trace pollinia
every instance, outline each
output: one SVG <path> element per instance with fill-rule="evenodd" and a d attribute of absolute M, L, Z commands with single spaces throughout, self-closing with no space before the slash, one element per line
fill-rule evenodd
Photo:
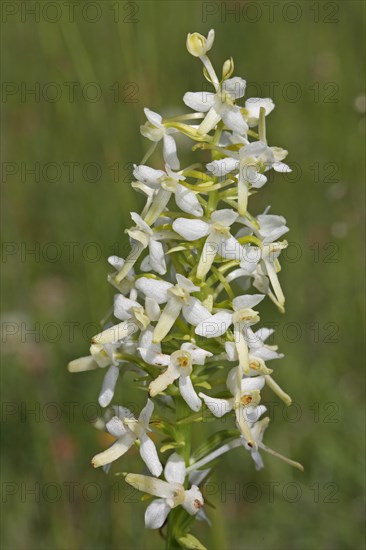
<path fill-rule="evenodd" d="M 285 218 L 267 211 L 255 216 L 249 209 L 249 198 L 266 184 L 268 171 L 287 172 L 291 169 L 283 162 L 288 151 L 266 144 L 266 118 L 275 107 L 271 98 L 249 98 L 242 107 L 236 102 L 245 95 L 246 81 L 232 75 L 235 67 L 232 58 L 225 61 L 219 78 L 207 54 L 215 41 L 212 29 L 206 38 L 196 32 L 187 36 L 187 51 L 203 63 L 203 73 L 212 88 L 211 92 L 187 92 L 182 99 L 191 112 L 166 119 L 145 108 L 146 121 L 140 132 L 153 143 L 141 164 L 134 167 L 132 187 L 146 196 L 146 203 L 141 213 L 130 213 L 135 226 L 127 230 L 132 250 L 125 259 L 113 256 L 108 260 L 114 270 L 108 278 L 118 293 L 114 296 L 114 323 L 109 323 L 92 340 L 89 356 L 74 360 L 68 365 L 71 372 L 103 369 L 105 373 L 98 402 L 106 411 L 96 424 L 115 438 L 115 443 L 92 459 L 93 466 L 109 470 L 110 465 L 132 449 L 140 454 L 144 473 L 123 473 L 126 482 L 145 494 L 144 499 L 151 499 L 145 513 L 145 527 L 160 530 L 168 548 L 204 548 L 190 532 L 194 519 L 209 521 L 203 495 L 205 482 L 218 458 L 238 446 L 250 455 L 257 469 L 263 469 L 262 450 L 300 469 L 301 465 L 281 455 L 264 444 L 263 435 L 269 423 L 265 405 L 261 403 L 261 391 L 266 384 L 287 406 L 292 400 L 278 384 L 268 363 L 283 357 L 268 341 L 273 331 L 267 328 L 254 328 L 260 321 L 260 303 L 267 297 L 283 313 L 285 300 L 278 276 L 280 269 L 279 256 L 288 243 L 281 239 L 288 230 Z M 139 414 L 113 402 L 117 381 L 127 371 L 134 372 L 134 388 L 141 391 L 145 403 Z M 177 153 L 176 138 L 180 133 L 194 142 L 192 149 L 200 158 L 182 169 Z M 200 445 L 192 448 L 192 429 L 202 436 L 205 431 L 200 424 L 216 421 L 217 429 Z M 161 143 L 164 169 L 152 168 L 145 163 Z M 131 392 L 124 387 L 120 393 L 131 403 Z M 216 419 L 225 416 L 226 425 Z"/>

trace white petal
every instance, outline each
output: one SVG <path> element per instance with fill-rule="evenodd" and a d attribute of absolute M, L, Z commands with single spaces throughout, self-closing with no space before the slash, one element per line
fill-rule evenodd
<path fill-rule="evenodd" d="M 230 370 L 227 377 L 226 384 L 227 388 L 229 389 L 233 396 L 237 396 L 236 395 L 241 388 L 241 382 L 242 370 L 239 366 L 231 369 Z"/>
<path fill-rule="evenodd" d="M 256 141 L 254 142 L 250 142 L 240 149 L 240 158 L 243 159 L 247 157 L 255 157 L 260 155 L 266 151 L 268 147 L 264 142 L 260 141 Z"/>
<path fill-rule="evenodd" d="M 192 364 L 195 365 L 203 365 L 208 357 L 212 357 L 212 353 L 201 348 L 200 348 L 194 344 L 187 342 L 182 344 L 181 349 L 184 350 L 189 351 L 190 354 L 192 358 Z"/>
<path fill-rule="evenodd" d="M 148 109 L 149 108 L 144 108 L 144 112 L 148 120 L 151 124 L 160 128 L 162 125 L 162 116 L 157 113 Z"/>
<path fill-rule="evenodd" d="M 138 349 L 143 360 L 149 364 L 157 366 L 168 366 L 170 362 L 170 356 L 161 352 L 156 350 L 155 346 L 160 346 L 160 344 L 153 344 L 147 348 L 138 348 Z"/>
<path fill-rule="evenodd" d="M 200 300 L 194 297 L 190 297 L 188 304 L 184 304 L 182 312 L 184 317 L 188 324 L 195 326 L 212 316 L 208 309 L 204 307 Z"/>
<path fill-rule="evenodd" d="M 163 154 L 165 163 L 169 165 L 173 170 L 179 170 L 180 164 L 177 155 L 177 150 L 176 143 L 173 137 L 165 133 L 163 140 Z"/>
<path fill-rule="evenodd" d="M 219 417 L 219 418 L 230 412 L 233 408 L 234 400 L 233 398 L 227 399 L 214 398 L 206 395 L 200 391 L 199 395 L 204 401 L 206 405 L 214 416 Z"/>
<path fill-rule="evenodd" d="M 204 503 L 203 497 L 200 491 L 196 485 L 192 485 L 190 489 L 185 491 L 185 500 L 182 505 L 185 510 L 191 515 L 196 515 L 202 507 Z"/>
<path fill-rule="evenodd" d="M 216 176 L 220 177 L 225 175 L 228 173 L 239 169 L 239 161 L 233 158 L 227 157 L 220 160 L 213 161 L 206 165 L 207 169 L 211 172 Z"/>
<path fill-rule="evenodd" d="M 258 304 L 265 298 L 265 294 L 254 294 L 252 295 L 249 294 L 245 295 L 239 296 L 233 299 L 233 306 L 236 311 L 240 310 L 241 309 L 252 308 Z"/>
<path fill-rule="evenodd" d="M 152 270 L 152 268 L 150 262 L 150 257 L 148 254 L 142 261 L 140 265 L 140 267 L 141 271 L 146 272 L 151 272 Z"/>
<path fill-rule="evenodd" d="M 260 189 L 267 181 L 267 177 L 256 170 L 255 169 L 251 171 L 249 166 L 249 170 L 247 172 L 247 180 L 251 183 L 252 187 Z"/>
<path fill-rule="evenodd" d="M 188 292 L 188 293 L 197 292 L 201 289 L 195 285 L 194 284 L 191 280 L 180 274 L 176 274 L 176 278 L 178 286 L 179 286 Z"/>
<path fill-rule="evenodd" d="M 241 384 L 241 389 L 242 393 L 250 392 L 256 390 L 260 390 L 264 387 L 265 383 L 265 378 L 262 376 L 258 376 L 256 377 L 251 377 L 243 378 Z"/>
<path fill-rule="evenodd" d="M 159 279 L 154 279 L 146 277 L 142 277 L 137 279 L 135 283 L 136 288 L 142 292 L 148 297 L 154 299 L 159 305 L 168 301 L 169 296 L 167 291 L 174 286 L 173 284 L 163 280 Z"/>
<path fill-rule="evenodd" d="M 185 479 L 185 464 L 184 460 L 181 456 L 174 452 L 169 458 L 164 469 L 164 475 L 166 480 L 170 483 L 179 483 L 183 484 Z"/>
<path fill-rule="evenodd" d="M 149 398 L 144 408 L 142 410 L 139 416 L 139 422 L 146 428 L 148 428 L 150 420 L 151 417 L 154 409 L 154 403 Z"/>
<path fill-rule="evenodd" d="M 131 308 L 136 307 L 140 307 L 140 305 L 137 301 L 127 298 L 121 294 L 114 295 L 114 316 L 118 319 L 123 321 L 127 320 L 131 318 L 131 314 L 130 312 Z"/>
<path fill-rule="evenodd" d="M 164 250 L 162 243 L 151 238 L 149 245 L 149 253 L 150 263 L 153 270 L 162 275 L 166 273 L 166 266 Z"/>
<path fill-rule="evenodd" d="M 161 170 L 157 170 L 145 165 L 135 166 L 133 173 L 134 177 L 141 182 L 147 184 L 153 184 L 160 185 L 159 178 L 166 176 L 165 172 Z"/>
<path fill-rule="evenodd" d="M 207 36 L 205 47 L 205 53 L 207 53 L 212 47 L 214 40 L 215 36 L 215 32 L 214 29 L 210 29 L 210 30 Z"/>
<path fill-rule="evenodd" d="M 86 356 L 70 361 L 67 367 L 69 372 L 75 373 L 76 372 L 82 372 L 95 369 L 99 366 L 97 362 L 94 360 L 92 356 Z"/>
<path fill-rule="evenodd" d="M 141 333 L 140 337 L 138 350 L 143 360 L 150 364 L 153 364 L 159 366 L 165 366 L 169 365 L 170 360 L 170 356 L 166 355 L 161 352 L 161 344 L 152 344 L 153 336 L 153 329 L 150 325 L 146 330 Z"/>
<path fill-rule="evenodd" d="M 236 347 L 234 342 L 225 342 L 225 350 L 229 361 L 237 361 L 238 359 L 238 357 Z"/>
<path fill-rule="evenodd" d="M 231 236 L 228 238 L 223 238 L 219 241 L 217 250 L 217 254 L 222 257 L 226 259 L 241 261 L 244 252 L 242 246 L 235 237 Z"/>
<path fill-rule="evenodd" d="M 123 266 L 125 262 L 125 260 L 115 255 L 108 257 L 108 263 L 113 267 L 118 270 L 120 270 Z"/>
<path fill-rule="evenodd" d="M 267 407 L 264 405 L 258 405 L 256 408 L 256 419 L 255 421 L 257 422 L 263 414 L 267 411 Z M 253 428 L 252 431 L 252 432 L 254 436 L 255 432 Z"/>
<path fill-rule="evenodd" d="M 148 493 L 152 495 L 164 498 L 171 499 L 174 495 L 176 488 L 174 484 L 167 483 L 167 482 L 154 477 L 137 474 L 127 474 L 125 478 L 126 483 L 127 483 L 134 487 L 139 491 Z"/>
<path fill-rule="evenodd" d="M 116 345 L 114 344 L 108 344 L 104 345 L 95 343 L 90 346 L 90 351 L 91 355 L 100 368 L 104 368 L 114 363 L 113 358 L 113 352 Z"/>
<path fill-rule="evenodd" d="M 135 223 L 138 228 L 142 231 L 150 235 L 152 234 L 152 231 L 150 227 L 142 218 L 139 214 L 135 212 L 131 212 L 130 214 L 132 219 Z"/>
<path fill-rule="evenodd" d="M 258 421 L 260 417 L 263 412 L 260 406 L 248 405 L 246 406 L 240 406 L 239 408 L 242 415 L 242 417 L 245 421 L 250 426 Z"/>
<path fill-rule="evenodd" d="M 253 448 L 250 452 L 251 452 L 251 456 L 255 464 L 255 466 L 256 470 L 260 470 L 264 468 L 264 464 L 261 456 L 257 448 Z"/>
<path fill-rule="evenodd" d="M 203 215 L 203 210 L 194 192 L 189 190 L 182 185 L 177 183 L 175 195 L 175 200 L 178 207 L 185 212 L 193 215 L 198 217 Z"/>
<path fill-rule="evenodd" d="M 162 527 L 171 509 L 171 507 L 167 503 L 165 499 L 157 499 L 150 503 L 145 512 L 145 527 L 149 529 L 158 529 Z"/>
<path fill-rule="evenodd" d="M 145 303 L 145 312 L 151 321 L 157 321 L 159 318 L 161 312 L 158 303 L 154 299 L 147 297 L 146 296 Z"/>
<path fill-rule="evenodd" d="M 149 388 L 149 396 L 154 397 L 162 392 L 178 378 L 179 378 L 180 374 L 175 367 L 171 363 L 166 370 L 150 383 Z"/>
<path fill-rule="evenodd" d="M 183 100 L 186 105 L 192 109 L 199 112 L 206 112 L 213 106 L 214 102 L 214 94 L 210 92 L 201 91 L 203 92 L 188 92 L 184 94 Z"/>
<path fill-rule="evenodd" d="M 240 266 L 248 273 L 252 273 L 256 268 L 258 263 L 261 259 L 261 251 L 259 247 L 250 245 L 245 245 L 243 248 L 243 256 L 241 260 Z"/>
<path fill-rule="evenodd" d="M 238 106 L 229 106 L 222 110 L 222 118 L 225 124 L 228 128 L 234 132 L 241 134 L 246 134 L 248 130 L 248 126 L 244 119 Z"/>
<path fill-rule="evenodd" d="M 274 329 L 266 328 L 267 327 L 263 327 L 258 330 L 255 333 L 256 338 L 263 341 L 263 342 L 267 340 L 274 332 Z"/>
<path fill-rule="evenodd" d="M 217 111 L 215 106 L 209 110 L 204 119 L 201 123 L 197 130 L 198 134 L 203 135 L 210 132 L 216 125 L 221 119 L 221 114 Z"/>
<path fill-rule="evenodd" d="M 261 214 L 257 216 L 257 217 L 261 230 L 263 234 L 267 234 L 278 228 L 282 227 L 286 225 L 286 219 L 282 216 L 270 214 Z"/>
<path fill-rule="evenodd" d="M 292 170 L 287 164 L 280 162 L 275 162 L 273 165 L 273 167 L 276 172 L 283 173 L 287 173 L 292 172 Z"/>
<path fill-rule="evenodd" d="M 213 222 L 218 223 L 224 226 L 230 226 L 235 222 L 238 217 L 238 213 L 236 212 L 232 209 L 223 209 L 215 211 L 212 215 L 211 218 Z"/>
<path fill-rule="evenodd" d="M 135 418 L 133 414 L 128 408 L 121 406 L 114 406 L 112 407 L 115 412 L 116 415 L 119 419 L 124 420 L 125 418 L 132 419 L 132 420 Z"/>
<path fill-rule="evenodd" d="M 210 228 L 209 224 L 201 220 L 197 220 L 182 218 L 177 218 L 172 225 L 173 229 L 187 241 L 193 241 L 202 237 L 208 235 Z"/>
<path fill-rule="evenodd" d="M 153 442 L 146 434 L 147 433 L 142 433 L 139 438 L 140 442 L 140 454 L 143 460 L 150 471 L 154 476 L 159 477 L 163 470 L 163 468 L 158 457 L 157 451 L 155 446 Z"/>
<path fill-rule="evenodd" d="M 156 343 L 161 342 L 162 339 L 167 335 L 174 324 L 180 313 L 183 305 L 182 300 L 175 296 L 171 296 L 169 299 L 164 309 L 154 330 L 153 337 L 153 341 Z"/>
<path fill-rule="evenodd" d="M 180 393 L 182 397 L 187 404 L 193 411 L 197 412 L 201 409 L 202 403 L 200 399 L 194 389 L 190 376 L 181 376 L 179 379 L 179 385 Z"/>
<path fill-rule="evenodd" d="M 113 398 L 116 384 L 119 376 L 119 369 L 117 366 L 111 365 L 105 375 L 103 381 L 102 388 L 99 395 L 98 401 L 101 407 L 105 407 L 108 406 Z"/>
<path fill-rule="evenodd" d="M 260 108 L 264 107 L 265 111 L 265 116 L 271 113 L 275 106 L 271 98 L 249 98 L 245 103 L 245 107 L 248 112 L 249 124 L 253 124 L 257 123 L 260 115 Z"/>
<path fill-rule="evenodd" d="M 109 433 L 113 436 L 119 438 L 127 433 L 128 430 L 122 421 L 118 416 L 114 416 L 106 423 L 106 427 Z"/>
<path fill-rule="evenodd" d="M 245 80 L 239 77 L 234 77 L 224 81 L 222 85 L 222 89 L 231 96 L 232 99 L 237 99 L 243 97 L 245 93 L 246 84 Z"/>
<path fill-rule="evenodd" d="M 232 323 L 232 314 L 228 311 L 224 310 L 219 312 L 207 319 L 200 323 L 195 329 L 195 333 L 201 336 L 208 338 L 217 337 L 223 335 L 227 330 Z"/>
<path fill-rule="evenodd" d="M 120 457 L 127 452 L 134 442 L 136 437 L 133 433 L 128 432 L 120 438 L 110 447 L 103 452 L 98 454 L 93 457 L 92 462 L 93 467 L 99 467 L 112 462 L 116 460 Z"/>
<path fill-rule="evenodd" d="M 92 338 L 92 342 L 96 344 L 106 344 L 121 341 L 130 336 L 139 330 L 139 327 L 133 319 L 129 319 L 131 320 L 124 321 L 107 329 L 96 335 Z"/>

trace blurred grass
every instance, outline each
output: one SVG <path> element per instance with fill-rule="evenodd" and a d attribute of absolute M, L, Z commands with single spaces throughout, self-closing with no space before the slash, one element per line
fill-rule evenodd
<path fill-rule="evenodd" d="M 12 16 L 3 25 L 2 47 L 3 82 L 35 84 L 59 83 L 64 95 L 56 102 L 22 100 L 19 92 L 3 101 L 3 163 L 79 163 L 73 183 L 68 181 L 66 168 L 59 182 L 21 177 L 21 170 L 3 183 L 3 242 L 18 245 L 18 252 L 3 260 L 6 269 L 2 297 L 4 321 L 49 329 L 38 340 L 30 334 L 8 338 L 3 357 L 2 398 L 4 403 L 2 479 L 4 509 L 1 546 L 5 549 L 121 548 L 161 548 L 159 534 L 143 530 L 143 504 L 129 504 L 126 486 L 117 493 L 116 480 L 90 468 L 90 457 L 108 443 L 87 422 L 100 386 L 101 372 L 70 376 L 64 368 L 68 361 L 87 352 L 87 339 L 95 330 L 86 324 L 99 322 L 109 307 L 113 292 L 106 282 L 106 257 L 115 251 L 125 255 L 124 228 L 130 224 L 129 211 L 140 208 L 141 201 L 128 184 L 131 163 L 139 162 L 148 146 L 139 135 L 144 106 L 165 113 L 183 112 L 182 94 L 202 89 L 201 64 L 185 52 L 185 38 L 188 31 L 217 29 L 212 59 L 216 68 L 232 54 L 236 64 L 235 73 L 258 85 L 268 96 L 268 82 L 277 82 L 274 97 L 276 109 L 268 120 L 269 143 L 289 149 L 289 162 L 301 166 L 302 176 L 291 183 L 278 175 L 253 201 L 252 212 L 259 213 L 267 204 L 287 218 L 291 231 L 288 239 L 300 247 L 298 261 L 284 261 L 282 279 L 288 301 L 285 318 L 268 306 L 261 318 L 280 323 L 276 341 L 286 356 L 275 370 L 298 406 L 298 422 L 285 421 L 281 405 L 274 407 L 274 419 L 266 437 L 269 445 L 305 464 L 304 475 L 269 457 L 264 457 L 266 469 L 258 473 L 245 452 L 236 449 L 217 469 L 211 500 L 218 507 L 210 513 L 214 527 L 198 526 L 196 533 L 213 549 L 362 549 L 363 432 L 362 239 L 364 184 L 364 114 L 355 108 L 355 99 L 365 93 L 360 49 L 363 42 L 364 3 L 355 1 L 329 3 L 339 7 L 337 23 L 322 22 L 329 8 L 319 1 L 320 20 L 317 24 L 309 2 L 299 2 L 303 15 L 295 24 L 285 21 L 280 8 L 272 24 L 262 3 L 262 18 L 254 24 L 220 12 L 203 23 L 201 2 L 135 2 L 137 22 L 127 24 L 125 3 L 120 3 L 120 22 L 115 24 L 110 2 L 101 2 L 102 18 L 94 24 L 84 20 L 76 10 L 75 22 L 68 22 L 65 14 L 57 24 Z M 73 103 L 67 99 L 67 82 L 97 82 L 103 94 L 94 104 L 77 97 Z M 102 168 L 101 180 L 93 184 L 82 177 L 80 166 L 94 161 Z M 128 82 L 138 85 L 137 102 L 115 101 L 111 86 L 118 81 L 122 98 L 136 88 L 123 88 Z M 282 92 L 294 81 L 303 93 L 299 101 L 291 102 Z M 86 259 L 89 243 L 96 243 L 101 256 L 94 263 Z M 40 256 L 22 258 L 21 250 L 39 246 Z M 55 262 L 47 243 L 56 243 L 63 254 Z M 136 456 L 129 454 L 122 467 L 134 471 Z M 121 390 L 118 397 L 125 406 L 136 397 Z M 21 412 L 25 408 L 32 409 L 39 402 L 40 418 Z M 23 492 L 38 485 L 40 498 Z M 75 338 L 69 338 L 69 323 L 76 322 Z M 51 321 L 62 327 L 61 336 L 52 331 Z M 118 163 L 121 170 L 116 182 L 112 168 Z M 63 243 L 76 243 L 74 259 L 69 254 L 70 246 Z M 290 487 L 302 490 L 296 503 Z M 269 482 L 275 482 L 273 499 L 269 499 Z M 75 498 L 69 498 L 70 483 L 75 483 Z M 70 403 L 75 403 L 75 418 L 70 417 Z M 335 85 L 335 102 L 327 102 Z M 61 418 L 49 421 L 61 409 Z M 256 500 L 255 487 L 263 493 Z M 319 182 L 313 175 L 319 166 Z M 233 488 L 241 494 L 228 494 Z"/>

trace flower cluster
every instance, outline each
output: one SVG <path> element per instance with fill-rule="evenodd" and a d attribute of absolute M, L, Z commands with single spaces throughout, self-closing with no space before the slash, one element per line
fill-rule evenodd
<path fill-rule="evenodd" d="M 89 356 L 72 361 L 68 370 L 76 372 L 102 368 L 106 369 L 98 402 L 106 411 L 98 425 L 116 439 L 112 446 L 92 458 L 92 465 L 107 468 L 134 446 L 152 476 L 128 473 L 124 480 L 140 491 L 158 497 L 148 505 L 145 516 L 146 527 L 154 529 L 163 527 L 169 512 L 167 539 L 184 548 L 203 547 L 190 531 L 192 517 L 207 519 L 203 507 L 202 484 L 211 470 L 202 468 L 229 450 L 239 446 L 249 452 L 257 469 L 263 468 L 261 449 L 301 469 L 301 465 L 268 448 L 263 442 L 263 434 L 269 422 L 265 405 L 261 404 L 261 392 L 266 385 L 288 406 L 292 400 L 278 384 L 268 363 L 282 357 L 276 346 L 266 343 L 273 331 L 267 328 L 254 328 L 260 321 L 259 306 L 267 296 L 283 313 L 285 300 L 278 276 L 280 253 L 288 244 L 283 238 L 288 229 L 285 218 L 267 211 L 255 216 L 248 209 L 249 198 L 267 183 L 267 171 L 287 172 L 291 169 L 283 163 L 288 151 L 266 144 L 266 118 L 275 107 L 270 98 L 249 98 L 242 107 L 237 101 L 245 95 L 246 81 L 232 75 L 235 67 L 232 59 L 225 60 L 220 80 L 207 55 L 215 41 L 213 29 L 206 38 L 198 33 L 188 34 L 187 51 L 202 61 L 204 76 L 213 88 L 212 92 L 187 92 L 182 100 L 193 111 L 167 119 L 145 108 L 146 120 L 140 132 L 153 143 L 141 164 L 135 166 L 133 188 L 147 196 L 142 214 L 130 213 L 134 224 L 128 231 L 132 250 L 126 258 L 109 257 L 113 269 L 108 279 L 117 291 L 114 300 L 114 320 L 93 337 Z M 127 408 L 112 403 L 118 379 L 126 371 L 134 371 L 136 378 L 136 388 L 144 392 L 146 403 L 137 418 Z M 190 430 L 201 421 L 224 416 L 233 421 L 231 429 L 218 431 L 199 448 L 192 451 Z M 195 142 L 193 150 L 204 160 L 182 168 L 177 152 L 179 133 Z M 164 162 L 160 170 L 145 164 L 161 141 Z M 161 457 L 168 451 L 174 451 L 166 461 Z M 159 453 L 155 444 L 163 436 Z"/>

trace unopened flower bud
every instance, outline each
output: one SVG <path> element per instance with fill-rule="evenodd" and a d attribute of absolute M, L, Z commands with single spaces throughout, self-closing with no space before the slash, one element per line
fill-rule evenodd
<path fill-rule="evenodd" d="M 222 72 L 222 77 L 223 79 L 227 79 L 230 78 L 233 73 L 234 69 L 234 62 L 232 58 L 228 59 L 224 62 Z"/>
<path fill-rule="evenodd" d="M 214 40 L 215 34 L 213 29 L 211 29 L 208 34 L 207 39 L 199 33 L 188 33 L 186 44 L 188 52 L 192 55 L 196 57 L 200 57 L 206 54 L 211 48 L 213 44 Z"/>

